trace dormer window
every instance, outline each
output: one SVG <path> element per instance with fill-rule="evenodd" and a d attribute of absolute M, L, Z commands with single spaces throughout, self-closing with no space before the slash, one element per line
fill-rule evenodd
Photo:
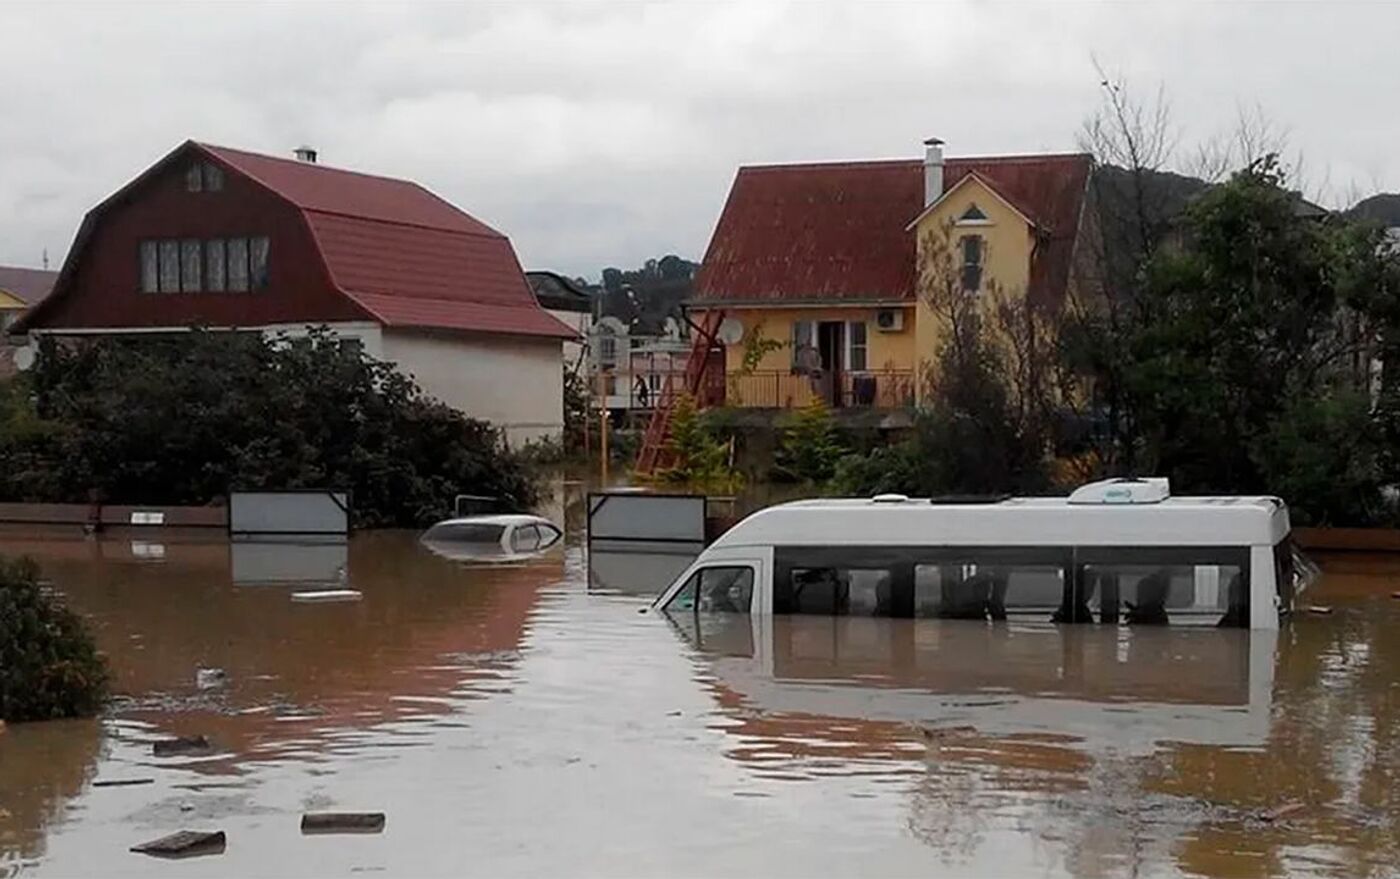
<path fill-rule="evenodd" d="M 201 161 L 193 163 L 187 168 L 186 177 L 186 189 L 190 192 L 215 192 L 223 190 L 224 176 L 222 168 L 215 164 Z"/>
<path fill-rule="evenodd" d="M 987 216 L 976 203 L 971 203 L 963 212 L 956 221 L 958 225 L 986 225 L 991 223 Z"/>

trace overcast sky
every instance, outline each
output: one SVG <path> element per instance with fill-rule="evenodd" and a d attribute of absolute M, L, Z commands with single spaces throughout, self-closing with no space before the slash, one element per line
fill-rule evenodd
<path fill-rule="evenodd" d="M 524 2 L 417 5 L 0 3 L 0 263 L 38 265 L 45 247 L 57 268 L 85 211 L 187 137 L 282 155 L 303 142 L 318 147 L 326 164 L 415 179 L 511 236 L 525 266 L 596 277 L 604 265 L 630 267 L 667 251 L 700 259 L 738 164 L 918 156 L 924 136 L 944 137 L 950 155 L 1075 149 L 1077 129 L 1100 99 L 1093 56 L 1146 92 L 1166 84 L 1186 144 L 1231 127 L 1240 106 L 1261 106 L 1303 155 L 1310 191 L 1332 204 L 1378 189 L 1400 190 L 1400 117 L 1395 113 L 1400 3 L 1110 3 Z"/>

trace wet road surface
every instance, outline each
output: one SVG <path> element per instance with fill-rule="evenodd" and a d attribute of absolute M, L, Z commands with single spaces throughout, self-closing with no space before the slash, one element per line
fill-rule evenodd
<path fill-rule="evenodd" d="M 582 551 L 574 545 L 521 564 L 483 566 L 446 560 L 423 550 L 409 533 L 358 534 L 347 547 L 241 549 L 217 540 L 0 536 L 0 553 L 28 552 L 94 628 L 112 663 L 118 697 L 103 720 L 10 726 L 0 737 L 0 875 L 525 875 L 1390 876 L 1400 858 L 1400 690 L 1400 602 L 1390 598 L 1400 561 L 1352 557 L 1331 560 L 1311 602 L 1334 605 L 1333 615 L 1300 617 L 1275 638 L 1219 630 L 1112 630 L 955 622 L 813 618 L 669 620 L 636 596 L 589 592 Z M 225 829 L 229 841 L 222 855 L 169 862 L 127 852 L 130 846 L 182 829 Z M 301 836 L 302 811 L 385 811 L 388 827 L 379 835 Z M 205 734 L 215 749 L 205 756 L 152 757 L 154 740 Z M 364 593 L 359 603 L 301 605 L 289 599 L 297 588 L 351 588 Z M 94 782 L 147 778 L 151 784 L 94 788 Z"/>

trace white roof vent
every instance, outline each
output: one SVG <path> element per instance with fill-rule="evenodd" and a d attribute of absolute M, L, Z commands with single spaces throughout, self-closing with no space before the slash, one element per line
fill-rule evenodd
<path fill-rule="evenodd" d="M 907 495 L 895 493 L 885 493 L 876 495 L 871 499 L 872 503 L 883 504 L 899 504 L 906 503 L 910 500 Z"/>
<path fill-rule="evenodd" d="M 1098 481 L 1081 486 L 1070 494 L 1067 503 L 1089 505 L 1094 504 L 1107 505 L 1112 504 L 1133 505 L 1158 503 L 1170 497 L 1169 480 L 1163 476 L 1137 479 L 1117 478 Z"/>

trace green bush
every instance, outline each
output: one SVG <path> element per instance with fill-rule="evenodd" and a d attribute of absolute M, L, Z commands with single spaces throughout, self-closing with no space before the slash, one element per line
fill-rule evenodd
<path fill-rule="evenodd" d="M 94 715 L 101 707 L 107 692 L 108 670 L 81 618 L 40 587 L 35 564 L 30 560 L 9 561 L 0 557 L 0 720 L 14 722 Z"/>
<path fill-rule="evenodd" d="M 425 396 L 409 378 L 322 329 L 302 338 L 265 340 L 259 333 L 188 332 L 166 337 L 108 338 L 62 345 L 46 338 L 24 394 L 11 390 L 0 407 L 0 417 L 29 426 L 21 432 L 10 431 L 0 422 L 0 501 L 87 502 L 93 493 L 107 503 L 204 504 L 235 490 L 315 488 L 349 489 L 356 526 L 419 526 L 449 513 L 454 494 L 492 495 L 513 506 L 528 506 L 536 496 L 536 487 L 519 454 L 506 448 L 498 430 Z"/>

